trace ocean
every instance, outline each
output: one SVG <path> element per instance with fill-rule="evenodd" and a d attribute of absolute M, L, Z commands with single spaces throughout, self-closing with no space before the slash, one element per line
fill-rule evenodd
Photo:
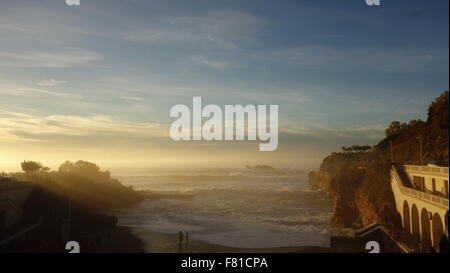
<path fill-rule="evenodd" d="M 225 246 L 245 248 L 292 247 L 307 246 L 318 246 L 329 247 L 329 236 L 340 234 L 344 231 L 335 228 L 330 225 L 332 206 L 332 200 L 322 192 L 311 191 L 308 186 L 308 178 L 306 173 L 289 171 L 265 172 L 246 169 L 185 169 L 181 170 L 143 170 L 123 171 L 114 176 L 124 184 L 133 186 L 134 189 L 148 192 L 150 196 L 160 196 L 156 199 L 151 197 L 136 205 L 114 210 L 113 214 L 117 216 L 120 224 L 142 231 L 148 230 L 166 233 L 176 234 L 180 231 L 188 232 L 190 238 L 201 241 Z"/>

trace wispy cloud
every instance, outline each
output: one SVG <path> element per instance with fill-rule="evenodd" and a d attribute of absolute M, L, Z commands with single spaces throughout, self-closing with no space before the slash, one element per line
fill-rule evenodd
<path fill-rule="evenodd" d="M 194 34 L 189 32 L 182 29 L 162 27 L 163 28 L 151 28 L 136 30 L 126 34 L 124 38 L 129 41 L 146 43 L 150 44 L 165 43 L 169 44 L 182 42 L 184 43 L 197 41 L 200 37 Z"/>
<path fill-rule="evenodd" d="M 324 45 L 277 49 L 270 51 L 264 51 L 253 53 L 251 57 L 258 61 L 263 61 L 266 63 L 280 63 L 298 66 L 307 69 L 316 69 L 328 71 L 338 71 L 342 72 L 349 71 L 377 71 L 397 73 L 417 72 L 426 70 L 436 63 L 448 58 L 448 50 L 434 49 L 432 50 L 412 47 L 404 48 L 383 49 L 366 47 L 354 48 L 341 48 Z"/>
<path fill-rule="evenodd" d="M 336 138 L 355 139 L 381 140 L 384 134 L 385 125 L 356 125 L 351 127 L 341 128 L 335 128 L 323 126 L 284 126 L 280 127 L 281 134 L 283 133 L 300 136 L 310 136 L 321 139 L 332 139 Z"/>
<path fill-rule="evenodd" d="M 263 18 L 245 12 L 234 10 L 224 10 L 222 11 L 211 11 L 195 16 L 180 16 L 176 17 L 170 16 L 157 18 L 153 20 L 151 27 L 143 28 L 138 28 L 127 33 L 122 37 L 126 40 L 136 42 L 151 44 L 158 44 L 182 47 L 189 47 L 208 46 L 225 49 L 240 49 L 240 43 L 244 43 L 254 42 L 255 37 L 260 33 L 265 22 Z"/>
<path fill-rule="evenodd" d="M 264 93 L 265 92 L 249 91 L 242 90 L 238 92 L 232 92 L 235 96 L 252 100 L 260 103 L 269 104 L 284 103 L 288 102 L 293 103 L 301 103 L 311 101 L 311 98 L 304 95 L 297 91 L 297 92 L 282 90 L 278 90 L 277 89 L 278 93 L 274 92 Z M 225 93 L 229 94 L 228 92 Z"/>
<path fill-rule="evenodd" d="M 235 44 L 231 42 L 224 41 L 214 37 L 213 38 L 210 34 L 209 36 L 208 34 L 207 39 L 216 43 L 225 47 L 227 47 L 233 49 L 239 49 L 240 47 Z"/>
<path fill-rule="evenodd" d="M 88 40 L 88 36 L 94 34 L 93 29 L 86 27 L 86 21 L 79 16 L 69 12 L 55 10 L 59 6 L 45 7 L 45 2 L 38 5 L 30 3 L 26 5 L 21 5 L 19 9 L 13 5 L 5 5 L 0 13 L 0 40 L 2 44 L 0 51 L 0 67 L 59 68 L 70 67 L 99 59 L 102 55 L 99 53 L 85 48 L 84 45 Z"/>
<path fill-rule="evenodd" d="M 128 102 L 134 103 L 136 102 L 140 102 L 144 99 L 142 97 L 130 96 L 119 96 L 119 98 L 124 100 Z"/>
<path fill-rule="evenodd" d="M 53 45 L 72 44 L 79 41 L 85 35 L 90 35 L 95 33 L 92 28 L 86 27 L 85 21 L 76 13 L 56 11 L 53 3 L 51 7 L 45 7 L 43 2 L 35 6 L 34 3 L 27 3 L 27 5 L 21 5 L 19 9 L 13 5 L 2 5 L 2 12 L 0 18 L 0 41 L 7 42 L 14 42 L 21 46 L 38 45 Z"/>
<path fill-rule="evenodd" d="M 67 83 L 66 81 L 50 79 L 48 80 L 43 80 L 36 83 L 37 85 L 42 86 L 54 86 L 61 85 Z"/>
<path fill-rule="evenodd" d="M 31 87 L 25 85 L 9 84 L 0 84 L 0 94 L 12 96 L 19 96 L 32 95 L 34 94 L 39 96 L 44 95 L 65 98 L 72 96 L 72 94 L 58 92 L 39 88 Z"/>
<path fill-rule="evenodd" d="M 169 135 L 167 129 L 158 123 L 135 122 L 116 117 L 101 115 L 78 116 L 70 115 L 57 115 L 41 116 L 4 111 L 0 111 L 0 126 L 2 130 L 0 134 L 0 142 L 41 141 L 43 136 L 102 136 L 113 135 L 126 137 L 130 135 L 144 137 L 160 137 Z"/>
<path fill-rule="evenodd" d="M 54 51 L 27 51 L 21 52 L 13 51 L 0 51 L 0 66 L 13 67 L 27 67 L 34 68 L 38 67 L 45 68 L 64 68 L 79 65 L 100 59 L 103 55 L 97 52 L 78 48 L 70 48 L 68 49 L 62 49 Z"/>
<path fill-rule="evenodd" d="M 210 66 L 217 68 L 225 68 L 229 65 L 227 62 L 223 62 L 209 59 L 202 56 L 193 56 L 192 59 L 198 63 Z"/>

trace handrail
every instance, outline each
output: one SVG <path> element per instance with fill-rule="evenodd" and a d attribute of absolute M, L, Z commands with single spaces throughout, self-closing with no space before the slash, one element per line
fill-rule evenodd
<path fill-rule="evenodd" d="M 402 253 L 411 253 L 414 251 L 404 243 L 403 242 L 395 241 L 395 242 L 399 248 L 404 252 Z"/>
<path fill-rule="evenodd" d="M 397 171 L 394 166 L 393 168 L 392 166 L 392 172 L 394 173 L 395 179 L 397 183 L 402 194 L 404 194 L 418 199 L 436 204 L 448 208 L 449 206 L 449 199 L 430 194 L 410 188 L 404 186 Z"/>
<path fill-rule="evenodd" d="M 392 171 L 394 174 L 396 179 L 395 179 L 400 189 L 400 190 L 404 187 L 403 182 L 402 182 L 400 177 L 395 167 L 396 166 L 392 166 Z"/>
<path fill-rule="evenodd" d="M 12 203 L 11 199 L 1 199 L 0 202 L 0 208 L 8 206 L 13 208 L 19 215 L 21 215 L 23 214 L 23 210 L 19 207 L 13 202 Z"/>
<path fill-rule="evenodd" d="M 44 217 L 40 217 L 40 220 L 37 222 L 18 232 L 5 239 L 1 241 L 0 242 L 0 246 L 4 245 L 9 242 L 29 232 L 43 224 L 44 220 Z"/>
<path fill-rule="evenodd" d="M 404 165 L 406 169 L 410 171 L 417 172 L 428 173 L 436 175 L 437 174 L 449 176 L 449 168 L 447 167 L 428 166 L 410 165 Z"/>

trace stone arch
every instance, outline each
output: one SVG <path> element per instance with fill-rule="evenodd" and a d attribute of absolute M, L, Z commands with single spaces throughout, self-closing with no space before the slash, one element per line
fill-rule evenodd
<path fill-rule="evenodd" d="M 417 206 L 414 204 L 413 203 L 411 210 L 411 233 L 412 235 L 420 237 L 420 220 Z"/>
<path fill-rule="evenodd" d="M 432 219 L 432 232 L 433 244 L 436 250 L 439 251 L 439 244 L 442 234 L 444 234 L 444 228 L 441 217 L 440 217 L 438 213 L 435 213 Z"/>
<path fill-rule="evenodd" d="M 428 252 L 431 246 L 431 242 L 430 225 L 430 221 L 428 211 L 426 208 L 423 208 L 421 212 L 420 218 L 421 222 L 421 231 L 422 229 L 421 235 L 421 239 L 423 251 Z"/>
<path fill-rule="evenodd" d="M 410 218 L 410 214 L 408 202 L 405 200 L 403 203 L 403 228 L 410 233 L 411 233 Z"/>

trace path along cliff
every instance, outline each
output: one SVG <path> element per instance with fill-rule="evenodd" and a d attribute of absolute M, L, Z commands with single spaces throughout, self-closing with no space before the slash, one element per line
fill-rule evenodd
<path fill-rule="evenodd" d="M 441 166 L 449 166 L 448 150 L 449 140 L 448 130 L 449 124 L 449 95 L 447 90 L 435 99 L 428 108 L 428 117 L 426 121 L 413 120 L 408 123 L 402 123 L 395 120 L 386 130 L 386 137 L 369 150 L 364 152 L 348 151 L 333 153 L 324 159 L 318 171 L 309 172 L 309 182 L 311 190 L 321 190 L 332 196 L 334 203 L 332 222 L 335 226 L 358 228 L 377 222 L 395 229 L 401 228 L 401 219 L 396 210 L 394 197 L 390 186 L 391 148 L 394 162 L 402 164 L 420 165 L 432 162 Z M 420 152 L 420 141 L 422 145 L 422 156 Z"/>

